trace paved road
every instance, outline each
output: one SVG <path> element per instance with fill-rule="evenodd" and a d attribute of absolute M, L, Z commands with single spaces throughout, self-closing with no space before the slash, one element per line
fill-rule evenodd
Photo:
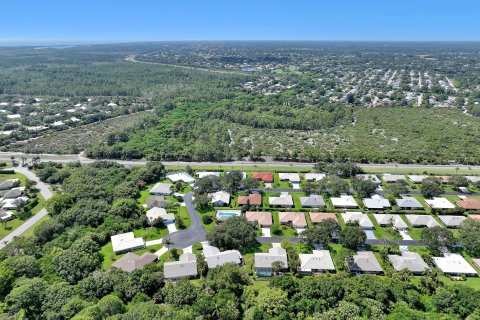
<path fill-rule="evenodd" d="M 43 209 L 26 221 L 20 226 L 4 238 L 0 240 L 0 249 L 4 248 L 8 243 L 12 241 L 17 237 L 21 235 L 31 227 L 42 218 L 47 215 L 46 209 Z M 50 190 L 47 185 L 42 182 L 36 175 L 24 167 L 18 167 L 13 170 L 24 175 L 28 177 L 29 179 L 37 182 L 37 187 L 41 195 L 47 200 L 51 198 L 53 194 Z"/>
<path fill-rule="evenodd" d="M 201 221 L 199 214 L 196 209 L 194 204 L 192 202 L 192 197 L 194 193 L 190 192 L 185 195 L 184 199 L 185 203 L 191 222 L 190 226 L 187 228 L 170 234 L 164 238 L 163 242 L 164 244 L 168 238 L 172 243 L 171 247 L 181 249 L 188 247 L 194 244 L 199 242 L 206 241 L 206 232 Z"/>
<path fill-rule="evenodd" d="M 314 163 L 284 161 L 260 161 L 262 162 L 246 161 L 212 162 L 213 161 L 199 162 L 175 161 L 163 161 L 162 163 L 167 166 L 178 166 L 183 167 L 187 165 L 194 166 L 232 166 L 240 168 L 245 167 L 254 167 L 258 166 L 265 167 L 292 167 L 292 169 L 313 169 Z M 400 174 L 408 173 L 408 170 L 422 170 L 426 171 L 433 170 L 451 170 L 455 171 L 458 167 L 459 170 L 480 170 L 480 166 L 460 165 L 429 165 L 407 164 L 393 164 L 358 164 L 361 168 L 384 169 L 393 169 Z M 90 163 L 97 160 L 91 159 L 78 155 L 35 154 L 27 154 L 19 152 L 0 152 L 0 161 L 9 161 L 11 156 L 15 156 L 18 160 L 21 156 L 25 156 L 29 159 L 36 155 L 40 156 L 41 161 L 50 161 L 62 163 L 66 163 L 74 161 L 78 161 L 82 163 Z M 146 161 L 140 160 L 116 160 L 108 159 L 127 166 L 142 166 L 146 164 Z"/>

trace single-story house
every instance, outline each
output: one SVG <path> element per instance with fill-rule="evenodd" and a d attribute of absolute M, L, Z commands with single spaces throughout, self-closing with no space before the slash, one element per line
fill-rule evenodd
<path fill-rule="evenodd" d="M 169 262 L 164 262 L 164 278 L 172 280 L 181 279 L 179 278 L 196 276 L 198 274 L 197 267 L 197 258 L 195 254 L 186 252 L 180 256 L 179 261 Z"/>
<path fill-rule="evenodd" d="M 374 226 L 372 222 L 369 218 L 367 214 L 363 214 L 362 212 L 346 212 L 341 214 L 342 217 L 345 223 L 346 224 L 356 222 L 358 222 L 359 226 L 363 229 L 365 229 L 370 230 L 374 228 Z"/>
<path fill-rule="evenodd" d="M 300 202 L 302 207 L 309 208 L 321 208 L 325 207 L 325 203 L 323 197 L 320 195 L 311 195 L 307 197 L 300 197 Z"/>
<path fill-rule="evenodd" d="M 430 227 L 428 228 L 439 226 L 441 225 L 431 216 L 429 215 L 406 215 L 406 217 L 410 223 L 413 227 Z"/>
<path fill-rule="evenodd" d="M 237 217 L 241 215 L 241 210 L 217 210 L 216 215 L 216 220 L 220 222 L 223 222 L 232 217 Z"/>
<path fill-rule="evenodd" d="M 469 182 L 470 181 L 471 183 L 475 183 L 480 181 L 480 176 L 465 176 Z"/>
<path fill-rule="evenodd" d="M 459 187 L 459 189 L 458 187 L 459 191 L 465 194 L 469 194 L 472 192 L 466 187 Z"/>
<path fill-rule="evenodd" d="M 130 272 L 141 269 L 147 264 L 155 262 L 158 258 L 156 255 L 148 252 L 143 253 L 141 256 L 131 252 L 129 252 L 112 264 L 112 267 L 122 270 L 126 272 Z"/>
<path fill-rule="evenodd" d="M 408 177 L 412 183 L 417 184 L 421 183 L 421 182 L 429 176 L 425 175 L 408 175 Z"/>
<path fill-rule="evenodd" d="M 145 241 L 140 237 L 135 238 L 133 231 L 121 234 L 111 236 L 112 247 L 114 252 L 118 254 L 130 251 L 134 251 L 136 250 L 145 248 Z"/>
<path fill-rule="evenodd" d="M 171 201 L 164 198 L 166 197 L 163 196 L 157 196 L 153 197 L 150 197 L 146 199 L 146 204 L 149 209 L 156 207 L 165 208 L 171 203 Z"/>
<path fill-rule="evenodd" d="M 254 260 L 255 269 L 257 277 L 267 277 L 272 275 L 272 263 L 277 261 L 281 262 L 284 268 L 288 268 L 288 263 L 286 250 L 280 247 L 274 247 L 269 249 L 268 253 L 255 253 Z"/>
<path fill-rule="evenodd" d="M 364 197 L 363 202 L 366 208 L 370 210 L 382 210 L 387 209 L 391 207 L 389 200 L 384 198 L 383 196 L 376 194 L 369 198 L 365 198 Z"/>
<path fill-rule="evenodd" d="M 293 205 L 293 200 L 292 196 L 287 193 L 289 192 L 283 192 L 277 197 L 269 197 L 269 205 L 271 206 L 288 207 L 292 207 Z"/>
<path fill-rule="evenodd" d="M 433 209 L 452 209 L 456 206 L 445 198 L 439 197 L 435 197 L 431 199 L 426 199 L 425 201 L 429 207 L 430 206 Z"/>
<path fill-rule="evenodd" d="M 270 172 L 253 172 L 252 174 L 252 178 L 256 180 L 261 180 L 266 183 L 271 183 L 274 181 L 273 176 L 274 175 Z"/>
<path fill-rule="evenodd" d="M 460 226 L 467 218 L 465 216 L 445 215 L 439 215 L 438 217 L 447 227 L 452 228 L 456 228 Z"/>
<path fill-rule="evenodd" d="M 7 190 L 16 187 L 18 187 L 20 183 L 19 180 L 20 179 L 7 179 L 9 180 L 1 181 L 0 184 L 0 190 Z"/>
<path fill-rule="evenodd" d="M 173 182 L 182 181 L 188 184 L 191 184 L 195 182 L 195 180 L 192 176 L 185 172 L 181 171 L 180 172 L 172 173 L 167 174 L 167 178 Z"/>
<path fill-rule="evenodd" d="M 283 181 L 288 181 L 292 183 L 299 183 L 300 181 L 300 175 L 297 173 L 279 173 L 279 179 Z"/>
<path fill-rule="evenodd" d="M 307 226 L 307 222 L 305 216 L 303 212 L 279 212 L 279 222 L 282 224 L 289 224 L 291 223 L 294 228 L 306 228 Z"/>
<path fill-rule="evenodd" d="M 239 196 L 238 199 L 238 205 L 248 205 L 261 206 L 262 204 L 262 195 L 258 193 L 254 193 L 246 196 Z"/>
<path fill-rule="evenodd" d="M 358 174 L 354 177 L 360 180 L 365 180 L 365 181 L 369 180 L 371 181 L 377 186 L 381 184 L 381 181 L 376 175 L 372 174 Z"/>
<path fill-rule="evenodd" d="M 338 220 L 335 213 L 314 212 L 313 212 L 311 212 L 309 213 L 312 224 L 317 224 L 324 220 L 328 219 L 332 219 L 336 221 L 338 221 Z"/>
<path fill-rule="evenodd" d="M 23 202 L 27 203 L 29 200 L 29 198 L 25 196 L 21 196 L 23 197 L 20 197 L 12 199 L 4 199 L 3 202 L 2 209 L 7 210 L 16 210 L 21 203 Z"/>
<path fill-rule="evenodd" d="M 472 259 L 472 261 L 475 266 L 480 269 L 480 259 Z"/>
<path fill-rule="evenodd" d="M 150 223 L 158 219 L 160 219 L 166 224 L 174 223 L 175 221 L 175 216 L 176 215 L 167 213 L 165 209 L 163 208 L 155 207 L 150 209 L 146 212 L 146 216 Z"/>
<path fill-rule="evenodd" d="M 172 184 L 166 183 L 156 183 L 155 186 L 150 189 L 150 194 L 166 196 L 167 195 L 171 195 L 173 192 L 171 188 L 172 186 Z"/>
<path fill-rule="evenodd" d="M 449 183 L 450 177 L 451 176 L 436 176 L 435 178 L 439 179 L 443 184 L 445 184 Z"/>
<path fill-rule="evenodd" d="M 420 254 L 416 252 L 405 251 L 400 255 L 387 255 L 393 267 L 396 271 L 400 271 L 405 269 L 410 271 L 414 274 L 421 274 L 426 271 L 430 269 L 423 259 L 421 258 Z"/>
<path fill-rule="evenodd" d="M 272 224 L 272 213 L 270 212 L 256 211 L 246 211 L 245 216 L 248 221 L 255 222 L 261 227 L 270 227 Z"/>
<path fill-rule="evenodd" d="M 382 274 L 383 270 L 375 256 L 373 252 L 369 251 L 360 251 L 355 255 L 353 257 L 353 262 L 350 263 L 348 268 L 350 272 L 358 274 Z"/>
<path fill-rule="evenodd" d="M 305 176 L 305 180 L 308 181 L 319 181 L 326 177 L 326 174 L 322 173 L 306 173 Z"/>
<path fill-rule="evenodd" d="M 471 198 L 464 198 L 466 199 L 462 199 L 456 202 L 456 204 L 466 210 L 480 210 L 480 200 L 475 199 Z"/>
<path fill-rule="evenodd" d="M 329 200 L 331 200 L 333 206 L 337 208 L 357 208 L 358 206 L 353 196 L 347 195 L 342 195 L 339 197 L 333 197 Z"/>
<path fill-rule="evenodd" d="M 200 179 L 205 177 L 210 176 L 220 177 L 220 172 L 214 172 L 204 171 L 200 171 L 196 173 L 197 175 Z"/>
<path fill-rule="evenodd" d="M 203 253 L 209 269 L 215 268 L 215 267 L 223 265 L 227 263 L 234 263 L 240 265 L 242 264 L 242 256 L 238 250 L 229 250 L 221 252 L 218 248 L 213 246 L 207 245 L 203 245 Z"/>
<path fill-rule="evenodd" d="M 10 211 L 0 210 L 0 221 L 3 222 L 11 220 L 15 217 L 14 216 L 13 212 Z"/>
<path fill-rule="evenodd" d="M 386 173 L 384 174 L 383 175 L 383 180 L 388 183 L 394 183 L 399 180 L 406 180 L 404 175 L 398 175 Z"/>
<path fill-rule="evenodd" d="M 444 257 L 433 257 L 433 261 L 438 268 L 445 274 L 457 276 L 462 275 L 472 276 L 476 276 L 478 274 L 475 270 L 460 254 L 452 253 L 444 253 Z"/>
<path fill-rule="evenodd" d="M 373 214 L 374 217 L 379 225 L 380 226 L 384 227 L 393 224 L 393 227 L 397 230 L 404 230 L 408 229 L 408 225 L 406 223 L 401 217 L 400 215 L 396 214 Z"/>
<path fill-rule="evenodd" d="M 14 199 L 20 197 L 24 192 L 24 188 L 22 188 L 16 187 L 18 188 L 13 188 L 4 192 L 2 196 L 5 199 Z"/>
<path fill-rule="evenodd" d="M 215 206 L 228 206 L 230 202 L 230 195 L 228 192 L 222 191 L 217 191 L 217 192 L 209 194 L 209 195 L 211 198 L 211 203 Z"/>
<path fill-rule="evenodd" d="M 425 208 L 422 205 L 416 198 L 412 197 L 403 196 L 401 199 L 395 199 L 396 202 L 398 206 L 402 209 L 407 210 L 412 210 L 421 209 Z"/>
<path fill-rule="evenodd" d="M 301 274 L 308 274 L 321 273 L 326 272 L 335 271 L 335 267 L 329 251 L 327 250 L 313 250 L 312 254 L 299 254 L 300 264 L 298 271 Z"/>

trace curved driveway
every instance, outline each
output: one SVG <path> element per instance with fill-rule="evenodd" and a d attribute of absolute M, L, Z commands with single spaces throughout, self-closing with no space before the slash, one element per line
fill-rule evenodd
<path fill-rule="evenodd" d="M 191 223 L 189 227 L 185 229 L 174 232 L 163 238 L 164 245 L 168 238 L 172 243 L 171 247 L 181 249 L 188 247 L 196 243 L 201 242 L 206 240 L 206 232 L 201 221 L 199 214 L 196 209 L 194 204 L 192 202 L 193 192 L 188 192 L 184 197 L 185 204 L 191 221 Z"/>

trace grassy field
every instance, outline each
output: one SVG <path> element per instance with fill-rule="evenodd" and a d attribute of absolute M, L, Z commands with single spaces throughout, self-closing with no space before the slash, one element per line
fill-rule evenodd
<path fill-rule="evenodd" d="M 133 230 L 135 237 L 142 237 L 146 241 L 156 240 L 164 237 L 168 235 L 168 231 L 167 227 L 158 228 L 152 227 L 154 228 L 149 228 Z"/>

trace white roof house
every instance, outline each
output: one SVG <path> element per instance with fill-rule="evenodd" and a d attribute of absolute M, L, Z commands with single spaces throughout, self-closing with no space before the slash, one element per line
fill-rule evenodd
<path fill-rule="evenodd" d="M 277 197 L 269 197 L 269 204 L 272 206 L 278 206 L 289 207 L 293 206 L 293 200 L 292 196 L 287 193 L 283 193 L 283 192 Z"/>
<path fill-rule="evenodd" d="M 242 256 L 238 250 L 229 250 L 221 252 L 218 248 L 213 246 L 207 245 L 203 245 L 203 253 L 209 269 L 224 265 L 224 264 L 229 263 L 242 264 Z"/>
<path fill-rule="evenodd" d="M 300 175 L 297 173 L 279 173 L 279 179 L 283 181 L 289 181 L 292 183 L 299 183 L 300 181 Z"/>
<path fill-rule="evenodd" d="M 429 215 L 406 215 L 406 217 L 413 227 L 430 227 L 428 228 L 439 226 L 441 225 L 431 216 Z"/>
<path fill-rule="evenodd" d="M 326 174 L 322 173 L 306 173 L 305 176 L 305 180 L 308 181 L 319 181 L 325 178 Z"/>
<path fill-rule="evenodd" d="M 444 274 L 459 275 L 464 274 L 470 276 L 474 276 L 478 274 L 473 267 L 459 254 L 451 253 L 444 253 L 444 257 L 432 257 L 435 264 Z"/>
<path fill-rule="evenodd" d="M 179 261 L 169 262 L 164 262 L 164 277 L 167 279 L 178 279 L 184 277 L 196 276 L 198 274 L 197 267 L 197 258 L 195 254 L 186 252 L 180 256 Z"/>
<path fill-rule="evenodd" d="M 220 177 L 220 172 L 201 171 L 200 171 L 198 172 L 197 173 L 197 174 L 200 179 L 205 177 L 210 176 Z"/>
<path fill-rule="evenodd" d="M 14 215 L 12 211 L 10 211 L 0 210 L 0 221 L 3 221 L 1 222 L 12 220 L 14 217 Z"/>
<path fill-rule="evenodd" d="M 449 201 L 445 198 L 439 197 L 435 197 L 432 199 L 426 199 L 425 201 L 431 208 L 436 209 L 450 209 L 455 208 L 455 205 Z"/>
<path fill-rule="evenodd" d="M 2 202 L 2 209 L 7 210 L 16 210 L 22 202 L 23 202 L 27 203 L 29 200 L 29 198 L 25 196 L 21 196 L 21 197 L 5 199 Z"/>
<path fill-rule="evenodd" d="M 165 223 L 170 223 L 175 221 L 175 216 L 176 215 L 167 213 L 165 209 L 163 208 L 157 207 L 153 207 L 146 212 L 147 219 L 151 222 L 155 221 L 157 219 L 161 219 Z"/>
<path fill-rule="evenodd" d="M 190 184 L 194 182 L 195 180 L 192 176 L 185 172 L 181 171 L 179 172 L 167 174 L 167 178 L 173 182 L 182 181 L 188 184 Z"/>
<path fill-rule="evenodd" d="M 456 228 L 454 227 L 459 227 L 467 218 L 464 216 L 444 215 L 439 215 L 438 217 L 447 227 Z"/>
<path fill-rule="evenodd" d="M 330 199 L 332 203 L 333 206 L 337 208 L 357 208 L 358 206 L 353 196 L 347 195 L 342 195 L 339 197 L 333 197 Z"/>
<path fill-rule="evenodd" d="M 357 174 L 355 177 L 360 180 L 369 180 L 373 182 L 377 186 L 381 184 L 381 181 L 376 175 L 372 174 Z"/>
<path fill-rule="evenodd" d="M 141 237 L 135 238 L 133 231 L 128 233 L 120 234 L 112 236 L 111 237 L 112 246 L 115 253 L 121 253 L 134 250 L 141 249 L 145 247 L 145 242 Z"/>
<path fill-rule="evenodd" d="M 466 176 L 467 180 L 468 180 L 472 183 L 475 183 L 480 181 L 480 176 Z"/>
<path fill-rule="evenodd" d="M 314 273 L 328 271 L 335 271 L 335 267 L 329 251 L 327 250 L 313 250 L 313 254 L 299 254 L 300 264 L 299 269 L 298 267 L 299 272 L 306 273 Z"/>
<path fill-rule="evenodd" d="M 345 212 L 347 213 L 342 213 L 341 215 L 345 223 L 346 224 L 356 222 L 358 222 L 359 226 L 364 229 L 373 229 L 374 226 L 372 222 L 369 218 L 367 214 L 364 214 L 360 212 Z"/>
<path fill-rule="evenodd" d="M 257 276 L 270 276 L 272 272 L 272 263 L 278 261 L 283 264 L 284 268 L 288 268 L 288 262 L 286 250 L 280 247 L 274 247 L 269 249 L 268 253 L 255 253 L 254 259 L 254 263 L 256 271 Z"/>
<path fill-rule="evenodd" d="M 366 208 L 373 210 L 377 210 L 386 209 L 391 207 L 389 200 L 384 198 L 383 196 L 376 194 L 369 198 L 365 198 L 364 197 L 363 202 Z"/>
<path fill-rule="evenodd" d="M 384 174 L 383 175 L 383 180 L 388 183 L 393 183 L 399 180 L 406 180 L 404 175 L 398 175 L 386 173 Z"/>
<path fill-rule="evenodd" d="M 228 192 L 222 191 L 218 191 L 214 193 L 210 193 L 209 196 L 211 197 L 211 201 L 214 206 L 225 206 L 229 204 L 230 202 L 230 195 Z"/>
<path fill-rule="evenodd" d="M 155 186 L 150 189 L 150 194 L 163 195 L 171 195 L 172 193 L 172 189 L 171 191 L 172 184 L 166 183 L 157 183 Z"/>
<path fill-rule="evenodd" d="M 429 269 L 430 269 L 423 259 L 421 258 L 420 253 L 407 251 L 403 251 L 401 255 L 388 255 L 392 265 L 396 271 L 400 271 L 404 269 L 408 270 L 415 274 L 419 274 Z"/>
<path fill-rule="evenodd" d="M 413 210 L 418 209 L 423 209 L 423 207 L 421 203 L 415 198 L 413 197 L 409 197 L 405 196 L 400 199 L 395 199 L 396 202 L 399 207 L 403 209 L 409 209 Z"/>
<path fill-rule="evenodd" d="M 429 176 L 423 175 L 408 175 L 408 177 L 412 183 L 413 183 L 417 184 L 422 182 L 422 181 L 428 177 Z"/>
<path fill-rule="evenodd" d="M 401 217 L 400 215 L 396 214 L 373 214 L 373 215 L 377 222 L 380 226 L 386 226 L 392 224 L 395 229 L 399 230 L 403 230 L 408 229 L 408 225 L 406 223 Z"/>

